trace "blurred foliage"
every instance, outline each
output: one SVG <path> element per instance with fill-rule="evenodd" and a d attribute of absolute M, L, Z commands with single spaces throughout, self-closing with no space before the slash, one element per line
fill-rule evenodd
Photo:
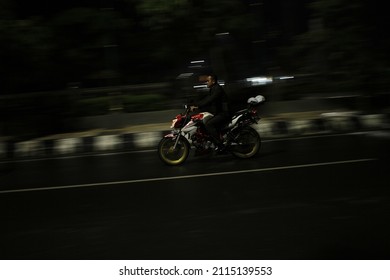
<path fill-rule="evenodd" d="M 376 1 L 357 0 L 352 2 L 345 0 L 317 0 L 310 3 L 311 15 L 308 31 L 293 38 L 291 45 L 281 48 L 281 59 L 289 71 L 298 74 L 312 74 L 312 84 L 300 88 L 310 93 L 332 91 L 356 91 L 366 94 L 372 94 L 378 91 L 388 90 L 389 83 L 387 78 L 390 71 L 388 50 L 390 46 L 389 36 L 384 36 L 384 32 L 389 25 L 388 21 L 384 20 L 389 15 L 380 11 L 381 4 Z"/>
<path fill-rule="evenodd" d="M 0 96 L 6 96 L 1 105 L 1 122 L 0 133 L 7 135 L 41 135 L 47 133 L 56 133 L 72 129 L 73 125 L 69 122 L 75 117 L 109 113 L 113 97 L 105 96 L 86 98 L 71 93 L 66 97 L 57 91 L 76 86 L 84 88 L 167 81 L 177 76 L 192 58 L 208 55 L 216 43 L 216 32 L 229 32 L 250 42 L 256 21 L 246 4 L 238 0 L 210 1 L 173 0 L 168 1 L 146 0 L 102 0 L 58 1 L 0 0 Z M 165 102 L 166 96 L 154 92 L 123 96 L 123 111 L 128 112 L 153 109 Z"/>
<path fill-rule="evenodd" d="M 103 115 L 109 113 L 110 97 L 104 96 L 103 97 L 99 97 L 91 98 L 80 99 L 75 102 L 75 108 L 74 113 L 73 111 L 75 117 L 82 117 L 86 116 Z"/>
<path fill-rule="evenodd" d="M 389 21 L 384 20 L 388 15 L 383 3 L 378 0 L 356 0 L 351 2 L 346 0 L 304 0 L 292 3 L 287 0 L 270 1 L 228 0 L 106 0 L 55 1 L 0 0 L 0 93 L 5 94 L 66 88 L 71 83 L 77 82 L 83 87 L 129 84 L 170 80 L 180 73 L 189 60 L 211 56 L 219 63 L 219 72 L 241 72 L 250 67 L 248 61 L 265 65 L 269 69 L 278 69 L 285 73 L 318 74 L 321 82 L 333 89 L 382 89 L 387 86 L 389 39 L 387 35 Z M 298 18 L 306 14 L 295 10 L 304 10 L 301 3 L 306 3 L 310 7 L 306 32 L 294 30 Z M 215 34 L 229 32 L 230 41 Z"/>
<path fill-rule="evenodd" d="M 328 91 L 358 91 L 366 95 L 388 90 L 390 36 L 386 35 L 390 25 L 385 4 L 378 0 L 302 0 L 293 2 L 288 0 L 113 0 L 60 0 L 56 1 L 0 0 L 0 96 L 15 96 L 9 100 L 1 99 L 1 133 L 9 134 L 17 130 L 40 134 L 67 130 L 73 126 L 67 122 L 76 116 L 108 113 L 112 97 L 106 96 L 84 100 L 78 96 L 59 94 L 59 90 L 76 85 L 83 88 L 170 81 L 185 70 L 189 60 L 211 58 L 219 75 L 225 78 L 231 73 L 246 75 L 293 75 L 306 78 L 296 80 L 295 84 L 280 84 L 269 90 L 276 91 L 285 99 L 299 98 L 304 94 Z M 141 94 L 123 94 L 123 111 L 129 112 L 156 108 L 151 104 L 163 104 L 169 96 L 154 92 L 145 92 Z M 306 2 L 308 7 L 308 15 L 302 7 Z M 29 94 L 23 92 L 46 92 Z M 238 78 L 230 74 L 230 79 Z"/>
<path fill-rule="evenodd" d="M 132 95 L 126 95 L 122 97 L 123 111 L 126 112 L 140 112 L 144 111 L 157 110 L 162 108 L 163 103 L 167 101 L 167 99 L 164 95 L 151 93 L 147 94 L 146 92 L 146 94 Z"/>
<path fill-rule="evenodd" d="M 44 1 L 45 3 L 20 1 L 16 3 L 9 0 L 0 0 L 0 58 L 2 62 L 0 70 L 1 83 L 0 88 L 2 94 L 65 88 L 68 83 L 80 82 L 84 87 L 146 82 L 166 80 L 176 76 L 183 66 L 193 57 L 208 55 L 215 42 L 215 33 L 230 31 L 250 42 L 253 28 L 256 22 L 247 5 L 238 0 L 208 1 L 174 0 L 175 1 L 150 0 L 82 1 L 69 4 Z"/>
<path fill-rule="evenodd" d="M 161 94 L 151 93 L 144 93 L 140 94 L 120 94 L 118 95 L 116 94 L 109 96 L 92 97 L 83 99 L 78 99 L 75 103 L 74 110 L 72 115 L 76 117 L 87 116 L 103 115 L 108 113 L 112 110 L 120 110 L 127 113 L 136 112 L 140 112 L 152 110 L 157 110 L 162 108 L 162 104 L 167 100 L 166 96 Z"/>
<path fill-rule="evenodd" d="M 67 132 L 78 131 L 77 118 L 82 117 L 104 115 L 109 113 L 113 110 L 119 110 L 125 112 L 139 112 L 157 110 L 163 108 L 168 99 L 164 94 L 150 93 L 126 94 L 116 94 L 100 96 L 94 96 L 86 98 L 81 98 L 74 92 L 62 91 L 64 92 L 46 92 L 27 94 L 10 98 L 9 97 L 0 99 L 0 116 L 2 121 L 0 124 L 0 135 L 7 135 L 16 137 L 23 139 Z"/>
<path fill-rule="evenodd" d="M 0 124 L 0 135 L 7 135 L 24 138 L 43 136 L 47 134 L 55 134 L 74 129 L 74 125 L 71 118 L 74 116 L 76 100 L 70 95 L 65 92 L 56 92 L 56 94 L 42 92 L 42 93 L 23 94 L 22 96 L 17 96 L 10 98 L 0 98 L 0 114 L 2 122 Z"/>

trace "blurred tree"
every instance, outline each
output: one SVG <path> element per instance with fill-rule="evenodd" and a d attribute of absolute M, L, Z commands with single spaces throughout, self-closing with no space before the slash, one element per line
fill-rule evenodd
<path fill-rule="evenodd" d="M 33 19 L 17 20 L 9 19 L 1 20 L 0 27 L 0 59 L 1 63 L 0 70 L 0 76 L 2 81 L 0 86 L 2 93 L 24 91 L 28 88 L 33 88 L 39 90 L 49 89 L 51 85 L 50 64 L 50 60 L 49 53 L 53 46 L 50 39 L 50 29 L 43 25 L 39 18 L 31 18 Z"/>
<path fill-rule="evenodd" d="M 56 4 L 46 1 L 31 2 L 25 1 L 15 2 L 8 0 L 0 0 L 0 55 L 1 63 L 0 72 L 2 81 L 0 88 L 2 93 L 58 89 L 63 88 L 70 82 L 83 82 L 85 86 L 101 85 L 97 81 L 106 80 L 102 85 L 117 83 L 132 83 L 165 80 L 176 75 L 189 60 L 199 57 L 208 57 L 212 51 L 220 50 L 222 58 L 238 61 L 240 56 L 249 58 L 252 40 L 259 38 L 257 25 L 261 22 L 243 0 L 211 0 L 207 1 L 183 0 L 134 0 L 61 2 Z M 229 36 L 216 36 L 216 34 L 228 34 Z"/>
<path fill-rule="evenodd" d="M 281 52 L 285 66 L 294 73 L 317 74 L 322 77 L 320 90 L 368 90 L 382 87 L 383 83 L 380 78 L 388 66 L 382 58 L 388 56 L 373 38 L 374 31 L 379 27 L 372 20 L 376 15 L 372 11 L 372 4 L 364 0 L 359 0 L 351 2 L 346 0 L 318 0 L 311 3 L 312 12 L 309 31 L 295 37 L 292 46 L 283 48 Z"/>
<path fill-rule="evenodd" d="M 131 21 L 123 18 L 113 9 L 81 8 L 68 9 L 57 15 L 51 22 L 53 35 L 55 42 L 55 58 L 61 72 L 57 74 L 66 79 L 62 82 L 84 82 L 87 87 L 89 83 L 96 85 L 97 81 L 103 81 L 100 85 L 108 85 L 120 82 L 120 75 L 118 67 L 117 55 L 118 49 L 118 34 L 127 33 L 131 26 Z"/>
<path fill-rule="evenodd" d="M 219 1 L 215 0 L 203 1 L 178 0 L 174 1 L 150 0 L 142 1 L 138 0 L 136 5 L 138 14 L 142 17 L 141 23 L 144 30 L 144 41 L 151 59 L 156 63 L 155 66 L 160 67 L 165 72 L 171 68 L 175 69 L 176 73 L 178 68 L 191 59 L 198 58 L 208 58 L 212 50 L 217 46 L 221 46 L 221 42 L 218 42 L 217 34 L 229 34 L 229 38 L 235 38 L 235 42 L 244 42 L 247 44 L 253 40 L 253 32 L 256 21 L 248 6 L 239 0 L 227 0 Z M 240 53 L 236 53 L 235 59 L 238 59 Z M 244 50 L 241 55 L 245 54 Z"/>
<path fill-rule="evenodd" d="M 10 19 L 14 17 L 12 10 L 12 8 L 13 6 L 11 1 L 9 0 L 0 0 L 0 19 L 4 20 L 5 19 Z"/>

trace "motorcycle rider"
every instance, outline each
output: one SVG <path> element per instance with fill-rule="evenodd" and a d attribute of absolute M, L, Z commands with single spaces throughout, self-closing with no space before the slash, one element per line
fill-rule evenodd
<path fill-rule="evenodd" d="M 216 146 L 216 151 L 222 152 L 225 148 L 224 144 L 223 144 L 219 134 L 220 130 L 225 123 L 227 123 L 230 118 L 230 113 L 228 97 L 223 88 L 218 82 L 217 76 L 211 73 L 206 80 L 209 91 L 208 95 L 203 98 L 196 104 L 190 107 L 191 111 L 198 109 L 210 112 L 214 115 L 211 119 L 207 120 L 205 124 L 205 128 L 211 137 L 213 141 Z"/>

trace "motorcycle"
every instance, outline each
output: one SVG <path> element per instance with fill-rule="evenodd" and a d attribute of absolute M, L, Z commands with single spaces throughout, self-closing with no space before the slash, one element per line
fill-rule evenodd
<path fill-rule="evenodd" d="M 197 114 L 191 115 L 190 106 L 185 105 L 185 112 L 176 116 L 171 125 L 172 132 L 164 136 L 160 141 L 158 145 L 158 154 L 160 159 L 167 165 L 179 165 L 185 162 L 189 155 L 192 146 L 196 149 L 195 154 L 207 154 L 214 150 L 215 146 L 207 132 L 204 125 L 206 121 L 214 116 L 208 112 L 202 112 Z M 247 108 L 236 112 L 231 118 L 227 125 L 220 130 L 220 136 L 227 151 L 239 158 L 251 158 L 257 154 L 261 145 L 261 139 L 259 133 L 250 125 L 257 124 L 260 119 L 257 113 L 257 107 L 261 104 L 265 102 L 265 98 L 261 95 L 247 99 Z"/>

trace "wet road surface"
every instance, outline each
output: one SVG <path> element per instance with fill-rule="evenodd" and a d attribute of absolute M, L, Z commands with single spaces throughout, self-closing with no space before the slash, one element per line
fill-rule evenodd
<path fill-rule="evenodd" d="M 260 152 L 254 159 L 240 160 L 228 155 L 213 157 L 191 157 L 184 165 L 177 167 L 166 166 L 160 162 L 155 151 L 83 156 L 52 159 L 0 162 L 0 209 L 2 217 L 0 259 L 389 259 L 390 214 L 389 133 L 383 132 L 350 134 L 264 141 Z"/>

